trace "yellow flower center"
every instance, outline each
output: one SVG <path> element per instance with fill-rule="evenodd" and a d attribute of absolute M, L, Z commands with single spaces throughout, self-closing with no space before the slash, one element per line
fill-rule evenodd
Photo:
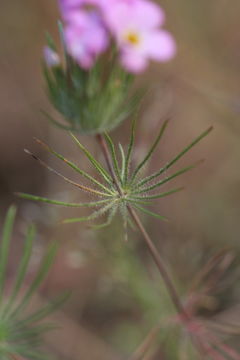
<path fill-rule="evenodd" d="M 140 39 L 138 35 L 138 34 L 131 32 L 129 32 L 126 36 L 126 40 L 133 45 L 138 45 L 140 41 Z"/>

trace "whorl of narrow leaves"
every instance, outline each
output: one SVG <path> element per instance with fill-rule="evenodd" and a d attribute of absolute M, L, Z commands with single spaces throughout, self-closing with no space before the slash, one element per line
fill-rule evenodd
<path fill-rule="evenodd" d="M 70 203 L 46 198 L 23 193 L 17 193 L 21 197 L 30 200 L 39 201 L 51 204 L 72 207 L 95 207 L 95 210 L 89 216 L 66 219 L 63 223 L 70 223 L 94 220 L 101 216 L 107 214 L 107 218 L 106 222 L 96 227 L 102 227 L 110 224 L 117 211 L 119 211 L 125 225 L 131 224 L 129 216 L 129 207 L 162 220 L 167 219 L 145 207 L 152 204 L 152 200 L 162 198 L 175 193 L 183 189 L 182 187 L 178 187 L 160 192 L 151 192 L 159 188 L 173 179 L 187 172 L 197 166 L 201 161 L 176 171 L 166 177 L 165 173 L 194 146 L 207 135 L 213 129 L 210 127 L 195 139 L 164 166 L 152 174 L 145 177 L 140 176 L 144 167 L 151 158 L 159 143 L 167 127 L 168 121 L 165 121 L 162 125 L 156 139 L 143 159 L 136 167 L 135 169 L 131 169 L 131 162 L 134 145 L 135 135 L 135 123 L 133 123 L 131 135 L 128 147 L 126 153 L 120 144 L 118 153 L 111 137 L 107 134 L 104 135 L 105 139 L 111 159 L 112 173 L 106 170 L 104 166 L 88 151 L 72 133 L 69 133 L 77 146 L 84 154 L 88 159 L 91 165 L 95 170 L 98 176 L 97 178 L 93 177 L 73 163 L 41 141 L 37 140 L 38 143 L 59 159 L 65 163 L 85 179 L 89 180 L 90 185 L 86 185 L 81 183 L 76 183 L 61 174 L 28 151 L 33 158 L 38 161 L 52 172 L 77 188 L 90 194 L 96 196 L 96 201 L 84 203 Z"/>
<path fill-rule="evenodd" d="M 63 51 L 65 60 L 63 64 L 57 62 L 50 66 L 46 59 L 43 64 L 43 73 L 45 78 L 48 98 L 61 117 L 63 121 L 54 118 L 43 110 L 43 113 L 51 123 L 60 128 L 66 130 L 70 130 L 82 134 L 92 135 L 102 133 L 109 131 L 116 127 L 131 115 L 139 106 L 143 97 L 144 90 L 140 89 L 132 92 L 133 76 L 120 67 L 116 60 L 115 56 L 106 57 L 107 62 L 99 59 L 90 71 L 80 67 L 69 55 L 66 51 L 66 46 L 63 31 L 62 24 L 59 22 L 59 28 Z M 48 33 L 47 37 L 48 47 L 48 54 L 50 51 L 50 62 L 54 61 L 53 57 L 58 58 L 54 41 Z M 107 67 L 110 72 L 105 72 Z"/>
<path fill-rule="evenodd" d="M 33 247 L 33 243 L 35 235 L 35 230 L 34 226 L 30 226 L 27 231 L 24 243 L 24 247 L 22 255 L 16 271 L 16 276 L 11 290 L 7 296 L 5 295 L 6 275 L 11 238 L 16 213 L 16 209 L 13 205 L 8 211 L 3 228 L 0 249 L 0 359 L 5 359 L 22 358 L 32 360 L 41 360 L 49 358 L 38 348 L 40 347 L 42 335 L 47 331 L 54 327 L 45 323 L 41 323 L 45 318 L 65 301 L 68 296 L 66 292 L 48 304 L 31 313 L 27 311 L 28 305 L 47 275 L 54 258 L 57 248 L 57 243 L 51 243 L 31 284 L 25 288 L 24 284 L 28 269 Z"/>

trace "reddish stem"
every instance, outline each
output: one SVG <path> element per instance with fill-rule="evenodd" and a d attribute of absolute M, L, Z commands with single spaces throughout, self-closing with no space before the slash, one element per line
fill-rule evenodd
<path fill-rule="evenodd" d="M 128 204 L 128 211 L 137 227 L 141 233 L 159 271 L 168 290 L 172 300 L 178 312 L 182 314 L 183 317 L 187 320 L 189 320 L 189 317 L 184 308 L 181 302 L 176 289 L 160 256 L 157 249 L 144 227 L 140 219 L 137 214 L 132 207 Z M 112 164 L 110 155 L 105 141 L 103 136 L 100 134 L 96 136 L 101 148 L 110 173 L 114 183 L 118 190 L 120 195 L 122 195 L 122 192 L 117 180 Z"/>

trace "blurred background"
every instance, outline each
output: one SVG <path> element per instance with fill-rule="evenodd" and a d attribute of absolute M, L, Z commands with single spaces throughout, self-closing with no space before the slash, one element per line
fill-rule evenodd
<path fill-rule="evenodd" d="M 73 294 L 60 313 L 54 314 L 54 319 L 61 327 L 46 338 L 46 348 L 60 359 L 83 359 L 96 360 L 120 359 L 134 351 L 152 327 L 172 315 L 172 307 L 156 270 L 137 231 L 129 233 L 129 241 L 125 244 L 123 230 L 117 217 L 112 226 L 106 230 L 92 231 L 87 224 L 61 225 L 61 219 L 79 214 L 79 210 L 64 209 L 17 199 L 13 192 L 19 191 L 70 201 L 82 201 L 83 195 L 48 172 L 22 150 L 27 148 L 66 175 L 77 181 L 77 176 L 37 145 L 33 137 L 42 139 L 65 156 L 88 170 L 88 163 L 72 142 L 67 134 L 51 126 L 40 110 L 52 111 L 45 93 L 45 87 L 41 69 L 41 60 L 46 29 L 57 39 L 57 24 L 58 12 L 55 0 L 13 0 L 0 2 L 0 119 L 1 123 L 0 140 L 0 169 L 1 223 L 9 205 L 14 202 L 18 205 L 18 223 L 14 240 L 13 259 L 9 273 L 10 277 L 14 274 L 15 264 L 14 259 L 21 252 L 21 239 L 27 223 L 34 221 L 38 228 L 38 238 L 36 242 L 35 257 L 32 262 L 33 270 L 38 264 L 47 242 L 56 238 L 61 244 L 60 251 L 47 281 L 42 288 L 41 297 L 48 298 L 66 289 L 73 289 Z M 145 84 L 150 90 L 141 112 L 138 126 L 135 159 L 141 159 L 162 123 L 169 116 L 171 122 L 151 164 L 152 169 L 159 168 L 206 128 L 213 124 L 215 130 L 180 161 L 179 167 L 203 158 L 205 162 L 192 172 L 177 178 L 175 185 L 185 187 L 185 191 L 156 202 L 155 209 L 171 220 L 167 223 L 143 218 L 147 228 L 168 264 L 180 293 L 184 298 L 198 272 L 211 257 L 223 248 L 231 259 L 209 297 L 209 303 L 199 310 L 207 319 L 219 316 L 238 327 L 240 290 L 239 279 L 240 156 L 240 1 L 232 0 L 230 6 L 228 0 L 208 1 L 165 0 L 160 3 L 167 13 L 167 27 L 175 36 L 178 46 L 178 53 L 173 62 L 166 64 L 152 64 L 147 73 L 136 80 L 136 85 Z M 177 332 L 164 330 L 160 332 L 160 339 L 149 359 L 177 359 L 181 346 Z M 112 133 L 116 141 L 127 145 L 130 124 L 129 120 Z M 81 140 L 97 155 L 98 149 L 93 139 L 81 136 Z M 235 339 L 233 343 L 239 335 L 236 329 Z"/>

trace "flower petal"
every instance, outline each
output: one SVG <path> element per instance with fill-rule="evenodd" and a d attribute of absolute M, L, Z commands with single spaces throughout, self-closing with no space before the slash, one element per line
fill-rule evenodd
<path fill-rule="evenodd" d="M 165 16 L 164 12 L 161 7 L 154 3 L 150 1 L 142 0 L 135 0 L 132 5 L 132 15 L 137 19 L 139 26 L 146 28 L 154 28 L 163 25 L 163 24 L 165 20 Z"/>
<path fill-rule="evenodd" d="M 172 59 L 175 55 L 176 53 L 176 44 L 174 40 L 174 39 L 170 33 L 164 30 L 160 30 L 162 31 L 155 31 L 151 33 L 148 39 L 147 44 L 147 51 L 149 55 L 153 60 L 160 61 L 168 61 Z"/>
<path fill-rule="evenodd" d="M 123 0 L 119 1 L 110 1 L 108 6 L 105 5 L 104 12 L 105 19 L 110 29 L 115 33 L 123 32 L 125 28 L 129 28 L 152 29 L 157 27 L 163 24 L 165 18 L 165 14 L 161 8 L 155 4 L 149 1 L 143 0 Z"/>
<path fill-rule="evenodd" d="M 77 11 L 74 15 L 74 21 L 70 22 L 65 28 L 65 38 L 67 49 L 70 55 L 80 64 L 87 68 L 91 67 L 97 55 L 105 51 L 108 44 L 108 39 L 107 34 L 104 28 L 99 21 L 99 20 L 94 14 L 87 12 L 81 11 Z"/>
<path fill-rule="evenodd" d="M 148 64 L 147 59 L 136 52 L 132 51 L 125 51 L 123 52 L 122 52 L 120 60 L 124 68 L 130 72 L 134 73 L 138 73 L 142 72 L 146 69 Z"/>

